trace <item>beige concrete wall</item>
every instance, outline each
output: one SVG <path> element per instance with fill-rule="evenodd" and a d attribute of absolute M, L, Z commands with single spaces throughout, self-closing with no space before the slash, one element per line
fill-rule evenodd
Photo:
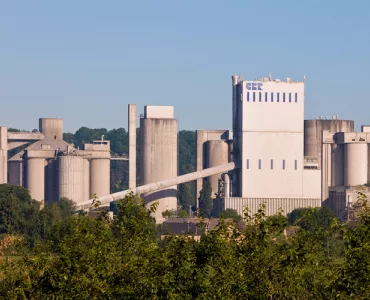
<path fill-rule="evenodd" d="M 178 142 L 177 138 L 178 130 L 177 120 L 171 119 L 141 119 L 140 124 L 140 175 L 141 185 L 176 177 L 178 168 Z M 162 212 L 166 210 L 177 210 L 177 186 L 173 186 L 159 191 L 145 194 L 144 199 L 149 207 L 153 202 L 158 201 L 159 205 L 154 215 L 158 224 L 163 222 Z"/>
<path fill-rule="evenodd" d="M 174 119 L 174 107 L 172 106 L 154 106 L 146 105 L 144 108 L 144 112 L 145 118 L 150 119 Z"/>
<path fill-rule="evenodd" d="M 94 193 L 99 197 L 109 195 L 110 193 L 110 160 L 106 158 L 95 158 L 90 160 L 90 198 L 93 198 Z"/>
<path fill-rule="evenodd" d="M 84 161 L 83 157 L 77 156 L 58 156 L 58 176 L 59 180 L 58 185 L 58 200 L 62 198 L 66 198 L 71 200 L 76 203 L 80 202 L 84 200 Z"/>
<path fill-rule="evenodd" d="M 243 171 L 242 184 L 243 198 L 274 198 L 278 197 L 285 198 L 298 198 L 303 197 L 303 133 L 275 132 L 243 132 L 243 164 L 241 167 Z M 271 159 L 273 162 L 273 167 L 271 170 Z M 295 169 L 295 161 L 297 161 L 297 169 Z M 285 170 L 283 167 L 283 161 L 285 161 Z M 259 168 L 259 161 L 261 161 L 261 168 Z M 249 163 L 249 168 L 247 165 L 247 160 Z"/>
<path fill-rule="evenodd" d="M 53 118 L 40 118 L 39 121 L 39 131 L 43 133 L 46 137 L 55 138 L 59 140 L 63 140 L 63 119 Z"/>
<path fill-rule="evenodd" d="M 32 199 L 43 202 L 45 198 L 45 158 L 28 158 L 26 161 L 26 184 L 25 186 L 30 192 Z"/>
<path fill-rule="evenodd" d="M 321 199 L 321 170 L 307 169 L 308 170 L 303 170 L 303 191 L 302 198 L 306 198 L 310 199 L 312 198 L 317 199 Z"/>

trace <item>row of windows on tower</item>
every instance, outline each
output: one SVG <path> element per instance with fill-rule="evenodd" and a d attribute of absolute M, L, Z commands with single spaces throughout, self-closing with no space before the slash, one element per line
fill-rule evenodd
<path fill-rule="evenodd" d="M 281 167 L 284 170 L 288 169 L 287 168 L 286 160 L 284 158 L 281 162 Z M 263 162 L 262 159 L 258 159 L 257 165 L 258 169 L 260 169 L 261 170 L 263 166 Z M 274 162 L 276 165 L 276 160 L 271 159 L 270 162 L 270 166 L 269 166 L 272 171 L 274 168 Z M 248 158 L 246 161 L 246 167 L 247 169 L 251 169 L 251 166 L 250 161 Z M 297 170 L 298 166 L 297 160 L 294 160 L 294 170 Z M 280 166 L 275 166 L 275 168 L 277 167 L 279 168 Z"/>
<path fill-rule="evenodd" d="M 298 93 L 280 93 L 256 92 L 247 92 L 247 102 L 275 102 L 273 101 L 280 102 L 290 102 L 294 101 L 296 104 L 298 101 Z"/>

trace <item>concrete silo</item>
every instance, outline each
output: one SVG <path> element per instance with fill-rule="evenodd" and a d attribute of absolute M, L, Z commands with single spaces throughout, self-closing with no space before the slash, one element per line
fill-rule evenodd
<path fill-rule="evenodd" d="M 52 138 L 60 140 L 64 139 L 63 138 L 63 119 L 53 118 L 40 118 L 39 121 L 39 131 L 43 133 L 44 134 L 46 138 Z"/>
<path fill-rule="evenodd" d="M 221 140 L 211 140 L 206 142 L 205 147 L 206 145 L 206 168 L 214 167 L 228 163 L 228 159 L 229 153 L 228 145 L 225 141 Z M 218 182 L 221 178 L 221 174 L 216 174 L 208 178 L 210 182 L 212 189 L 212 197 L 215 198 L 218 191 Z"/>
<path fill-rule="evenodd" d="M 90 160 L 90 188 L 91 198 L 93 198 L 94 194 L 98 197 L 105 196 L 110 194 L 110 158 L 94 158 Z"/>
<path fill-rule="evenodd" d="M 68 156 L 58 156 L 58 180 L 59 178 L 58 187 L 58 200 L 62 198 L 66 198 L 72 200 L 77 203 L 85 200 L 84 197 L 84 158 L 80 156 L 66 155 Z"/>
<path fill-rule="evenodd" d="M 352 186 L 363 185 L 367 183 L 368 172 L 367 168 L 368 162 L 367 163 L 368 155 L 368 147 L 366 143 L 345 143 L 344 168 L 344 186 Z"/>
<path fill-rule="evenodd" d="M 332 120 L 324 120 L 320 119 L 310 120 L 304 120 L 304 156 L 309 157 L 316 158 L 319 164 L 319 168 L 321 168 L 322 142 L 322 130 L 328 131 L 332 133 L 343 132 L 354 132 L 354 120 L 339 120 L 335 118 Z"/>
<path fill-rule="evenodd" d="M 32 199 L 43 202 L 45 198 L 45 158 L 41 157 L 35 157 L 29 156 L 26 161 L 26 175 L 25 186 L 30 192 Z"/>
<path fill-rule="evenodd" d="M 173 178 L 177 176 L 178 160 L 178 155 L 177 151 L 178 145 L 178 127 L 177 120 L 174 119 L 174 111 L 172 106 L 145 106 L 145 112 L 144 117 L 140 121 L 140 175 L 141 185 L 167 179 Z M 154 214 L 157 223 L 162 223 L 164 219 L 161 213 L 166 210 L 177 210 L 177 186 L 173 186 L 154 192 L 145 194 L 144 197 L 148 207 L 157 200 L 158 206 Z"/>

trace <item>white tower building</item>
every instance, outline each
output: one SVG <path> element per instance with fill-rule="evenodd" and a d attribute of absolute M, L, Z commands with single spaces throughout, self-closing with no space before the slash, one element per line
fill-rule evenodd
<path fill-rule="evenodd" d="M 239 167 L 234 177 L 232 197 L 228 198 L 226 194 L 224 208 L 235 208 L 241 214 L 246 205 L 253 213 L 257 210 L 260 203 L 265 201 L 268 214 L 275 214 L 280 207 L 286 214 L 298 207 L 321 206 L 320 171 L 311 168 L 305 170 L 304 149 L 304 82 L 296 82 L 287 77 L 287 81 L 273 80 L 269 78 L 253 81 L 237 81 L 233 76 L 233 105 L 234 155 L 234 159 Z"/>

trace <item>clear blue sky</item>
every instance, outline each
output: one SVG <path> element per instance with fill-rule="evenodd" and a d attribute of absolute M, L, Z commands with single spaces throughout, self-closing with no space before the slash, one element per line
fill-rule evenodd
<path fill-rule="evenodd" d="M 287 1 L 189 1 L 162 0 L 158 1 L 16 1 L 0 0 L 0 125 L 25 129 L 38 128 L 38 117 L 62 117 L 65 121 L 65 131 L 76 131 L 80 126 L 114 128 L 127 127 L 127 103 L 136 103 L 140 114 L 145 104 L 162 105 L 174 105 L 180 129 L 225 129 L 231 126 L 231 75 L 242 73 L 245 79 L 267 76 L 270 72 L 276 78 L 292 77 L 301 79 L 306 75 L 306 97 L 305 118 L 338 115 L 342 118 L 355 120 L 356 128 L 365 123 L 370 124 L 370 1 L 299 0 Z"/>

